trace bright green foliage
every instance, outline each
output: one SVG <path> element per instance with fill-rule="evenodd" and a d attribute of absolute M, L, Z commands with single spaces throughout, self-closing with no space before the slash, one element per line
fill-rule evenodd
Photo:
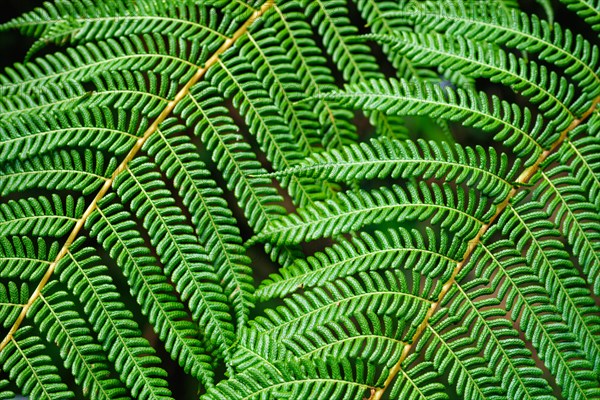
<path fill-rule="evenodd" d="M 265 0 L 109 0 L 55 0 L 0 26 L 0 35 L 10 28 L 35 39 L 23 60 L 0 73 L 0 400 L 22 395 L 32 399 L 163 399 L 196 396 L 206 399 L 600 399 L 600 2 L 594 0 L 537 1 L 535 16 L 520 10 L 517 1 Z"/>

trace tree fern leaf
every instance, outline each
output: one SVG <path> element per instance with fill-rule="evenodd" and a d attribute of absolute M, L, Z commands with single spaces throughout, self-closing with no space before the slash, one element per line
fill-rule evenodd
<path fill-rule="evenodd" d="M 297 71 L 303 88 L 308 96 L 322 93 L 336 88 L 334 77 L 312 36 L 310 25 L 305 21 L 304 10 L 297 1 L 284 0 L 274 5 L 274 9 L 277 14 L 277 19 L 271 23 L 281 44 L 291 58 L 291 64 Z M 324 149 L 342 145 L 356 140 L 357 134 L 355 125 L 351 123 L 352 114 L 348 111 L 323 99 L 315 98 L 314 112 L 318 115 L 318 120 L 322 134 L 321 142 Z"/>
<path fill-rule="evenodd" d="M 233 191 L 250 224 L 256 231 L 260 231 L 273 217 L 284 213 L 285 209 L 279 205 L 283 200 L 276 190 L 272 187 L 269 179 L 258 177 L 266 172 L 257 159 L 250 146 L 238 132 L 238 129 L 227 113 L 226 109 L 220 105 L 220 97 L 215 88 L 199 82 L 192 90 L 190 96 L 183 100 L 175 111 L 180 112 L 188 124 L 195 126 L 195 134 L 199 136 L 206 147 L 212 154 L 212 158 L 228 183 L 228 188 Z"/>
<path fill-rule="evenodd" d="M 567 8 L 576 12 L 593 30 L 600 31 L 600 3 L 596 0 L 561 0 L 561 2 L 565 4 Z"/>
<path fill-rule="evenodd" d="M 290 359 L 291 355 L 289 350 L 276 341 L 272 340 L 269 336 L 261 335 L 257 330 L 251 329 L 245 329 L 241 335 L 236 351 L 231 360 L 231 365 L 236 372 L 241 372 L 251 367 L 261 364 L 276 372 L 279 370 L 280 366 L 274 364 L 278 361 Z"/>
<path fill-rule="evenodd" d="M 130 215 L 115 199 L 115 195 L 109 196 L 103 200 L 87 223 L 91 233 L 116 261 L 126 277 L 135 298 L 157 333 L 160 339 L 164 341 L 166 350 L 170 352 L 172 357 L 188 372 L 211 386 L 211 375 L 205 364 L 204 349 L 199 340 L 200 333 L 197 327 L 189 321 L 183 305 L 177 298 L 163 271 L 149 249 L 145 247 L 144 242 Z M 88 250 L 83 249 L 82 254 L 87 257 Z"/>
<path fill-rule="evenodd" d="M 153 354 L 153 349 L 147 341 L 138 339 L 142 335 L 137 324 L 132 320 L 133 316 L 120 300 L 115 287 L 108 276 L 107 269 L 93 253 L 93 249 L 85 248 L 73 253 L 80 244 L 76 242 L 66 258 L 57 267 L 57 272 L 61 279 L 80 300 L 82 304 L 86 304 L 84 310 L 105 351 L 109 352 L 109 359 L 113 362 L 117 361 L 116 368 L 124 382 L 131 382 L 130 385 L 137 386 L 143 381 L 148 380 L 152 381 L 151 371 L 142 362 L 153 361 L 155 365 L 150 367 L 155 369 L 157 359 L 141 361 L 139 354 Z M 207 384 L 211 385 L 213 374 L 208 363 L 209 359 L 198 354 L 190 354 L 184 367 Z M 129 379 L 132 375 L 136 377 L 134 383 Z M 172 347 L 167 345 L 168 350 Z"/>
<path fill-rule="evenodd" d="M 434 224 L 443 220 L 442 226 L 462 237 L 474 234 L 490 215 L 491 210 L 487 208 L 485 200 L 477 201 L 474 192 L 453 191 L 449 186 L 428 185 L 422 184 L 418 186 L 409 185 L 406 191 L 396 185 L 390 188 L 384 187 L 367 192 L 362 190 L 354 192 L 340 193 L 335 201 L 329 200 L 317 204 L 313 207 L 298 210 L 298 214 L 282 217 L 261 233 L 255 236 L 254 240 L 267 240 L 279 244 L 295 244 L 337 234 L 351 232 L 366 225 L 375 224 L 385 221 L 402 221 L 431 219 Z"/>
<path fill-rule="evenodd" d="M 117 109 L 130 110 L 134 109 L 146 118 L 154 119 L 159 116 L 169 101 L 177 95 L 177 85 L 173 82 L 166 82 L 165 77 L 137 71 L 131 72 L 124 71 L 110 73 L 104 72 L 95 76 L 91 80 L 95 86 L 95 90 L 89 96 L 87 108 L 113 107 Z"/>
<path fill-rule="evenodd" d="M 31 310 L 37 327 L 45 334 L 48 341 L 52 341 L 60 347 L 65 365 L 74 375 L 76 383 L 82 387 L 83 393 L 91 398 L 106 399 L 126 399 L 126 390 L 117 379 L 111 376 L 108 366 L 108 361 L 99 344 L 91 337 L 91 333 L 83 320 L 74 309 L 74 304 L 67 299 L 67 293 L 57 290 L 53 282 L 45 287 L 39 301 L 35 303 Z M 146 369 L 152 373 L 140 388 L 149 393 L 132 393 L 141 398 L 148 398 L 169 397 L 170 393 L 166 387 L 167 383 L 162 378 L 166 377 L 166 373 L 160 374 L 161 370 L 157 366 L 156 360 L 149 357 L 143 361 L 153 367 Z"/>
<path fill-rule="evenodd" d="M 60 44 L 87 42 L 93 40 L 104 40 L 114 37 L 140 35 L 159 31 L 164 35 L 178 36 L 185 40 L 195 41 L 212 45 L 211 53 L 215 51 L 231 30 L 231 20 L 240 16 L 226 13 L 224 18 L 218 22 L 210 8 L 196 4 L 191 1 L 184 1 L 177 4 L 167 4 L 152 0 L 133 3 L 108 3 L 94 4 L 77 1 L 67 3 L 45 4 L 43 8 L 39 8 L 13 20 L 3 26 L 4 29 L 18 29 L 24 34 L 40 38 L 30 50 L 28 56 L 50 43 Z"/>
<path fill-rule="evenodd" d="M 66 54 L 52 54 L 23 65 L 17 64 L 12 68 L 8 68 L 0 77 L 0 81 L 2 85 L 3 95 L 12 95 L 16 93 L 27 93 L 34 90 L 36 86 L 57 84 L 55 82 L 85 82 L 92 76 L 100 74 L 106 71 L 119 70 L 160 71 L 175 82 L 188 81 L 193 75 L 194 62 L 187 59 L 187 49 L 180 48 L 177 42 L 172 39 L 168 41 L 156 35 L 146 35 L 143 40 L 137 37 L 123 37 L 118 41 L 110 39 L 106 42 L 92 43 L 66 49 Z M 43 91 L 48 94 L 48 89 Z"/>
<path fill-rule="evenodd" d="M 224 353 L 235 337 L 227 298 L 218 284 L 219 280 L 211 264 L 205 249 L 200 245 L 193 234 L 193 230 L 186 222 L 182 212 L 168 192 L 158 174 L 153 171 L 154 167 L 146 158 L 140 157 L 135 159 L 127 169 L 126 174 L 118 176 L 115 182 L 115 189 L 125 203 L 130 205 L 138 218 L 143 219 L 146 228 L 165 268 L 165 273 L 172 278 L 183 301 L 188 303 L 195 319 L 206 331 L 207 338 L 213 342 Z"/>
<path fill-rule="evenodd" d="M 500 283 L 499 294 L 506 297 L 507 308 L 511 310 L 511 318 L 516 321 L 519 317 L 522 321 L 524 317 L 519 315 L 524 312 L 529 315 L 558 314 L 562 311 L 563 320 L 567 323 L 560 321 L 553 322 L 557 326 L 561 326 L 563 331 L 568 329 L 582 339 L 584 349 L 591 357 L 593 363 L 598 361 L 592 356 L 597 353 L 598 332 L 595 315 L 598 311 L 594 304 L 580 296 L 570 303 L 559 301 L 552 291 L 547 289 L 548 284 L 538 281 L 535 273 L 525 260 L 513 248 L 515 243 L 500 240 L 493 243 L 485 244 L 474 252 L 474 259 L 479 261 L 479 265 L 485 265 L 489 263 L 489 267 L 477 267 L 478 274 L 498 282 L 506 275 L 504 282 Z M 489 278 L 495 273 L 492 271 L 497 271 L 495 278 Z M 531 323 L 528 327 L 529 331 L 533 328 Z M 522 289 L 527 286 L 527 290 Z"/>
<path fill-rule="evenodd" d="M 425 360 L 431 358 L 432 368 L 441 372 L 446 372 L 445 369 L 450 369 L 448 376 L 449 383 L 455 383 L 458 394 L 466 398 L 474 399 L 499 398 L 506 398 L 506 392 L 500 385 L 500 379 L 494 375 L 491 369 L 487 366 L 483 357 L 473 356 L 468 358 L 468 353 L 455 342 L 446 341 L 445 335 L 441 335 L 428 324 L 427 329 L 421 340 L 426 341 L 432 341 L 427 346 L 436 349 L 435 353 L 430 351 L 425 354 Z M 406 374 L 414 377 L 420 370 L 412 367 Z M 463 347 L 468 340 L 475 342 L 472 338 L 457 340 Z"/>
<path fill-rule="evenodd" d="M 46 115 L 42 118 L 38 116 L 27 116 L 27 118 L 16 121 L 14 125 L 7 126 L 0 123 L 0 155 L 4 161 L 24 160 L 30 157 L 39 156 L 47 152 L 60 148 L 66 148 L 78 145 L 104 150 L 119 155 L 128 151 L 137 138 L 134 134 L 128 132 L 130 128 L 125 118 L 115 118 L 109 109 L 104 107 L 93 113 L 87 113 L 78 109 L 78 113 L 66 112 L 60 116 Z M 138 132 L 137 124 L 143 122 L 133 116 L 130 122 L 131 127 L 136 126 L 134 132 Z M 117 116 L 124 116 L 124 112 L 119 112 Z"/>
<path fill-rule="evenodd" d="M 224 98 L 231 97 L 234 104 L 242 113 L 250 130 L 260 143 L 269 143 L 262 148 L 268 159 L 272 161 L 274 168 L 279 168 L 283 165 L 288 165 L 301 157 L 302 153 L 286 128 L 286 124 L 258 79 L 255 75 L 250 64 L 241 57 L 229 59 L 227 64 L 220 62 L 220 70 L 206 77 L 223 93 Z"/>
<path fill-rule="evenodd" d="M 494 376 L 488 383 L 496 394 L 505 393 L 508 398 L 552 398 L 550 387 L 541 376 L 541 372 L 535 365 L 530 352 L 518 338 L 518 334 L 509 322 L 503 319 L 494 319 L 493 316 L 499 313 L 497 309 L 484 310 L 485 300 L 478 304 L 462 289 L 460 283 L 451 289 L 446 301 L 448 309 L 440 309 L 430 322 L 427 336 L 441 346 L 441 340 L 436 340 L 440 335 L 445 343 L 461 354 L 462 362 L 471 374 L 479 374 L 477 368 L 489 368 Z M 433 359 L 433 363 L 443 368 L 451 368 L 450 378 L 451 382 L 465 378 L 458 367 L 452 363 L 452 359 L 439 358 L 445 353 L 435 351 L 436 347 L 426 346 L 426 359 Z M 463 319 L 467 319 L 468 333 L 464 324 L 455 324 Z M 421 350 L 425 342 L 421 340 L 417 346 L 417 351 Z M 450 301 L 458 297 L 461 301 Z M 465 384 L 457 388 L 460 392 Z M 405 369 L 411 360 L 407 359 Z M 447 313 L 446 319 L 440 317 Z M 501 390 L 497 391 L 499 383 Z M 482 353 L 483 360 L 479 358 Z M 467 338 L 462 337 L 466 334 Z"/>
<path fill-rule="evenodd" d="M 374 370 L 372 366 L 359 360 L 340 359 L 340 360 L 331 359 L 326 361 L 320 360 L 314 365 L 307 362 L 287 362 L 284 369 L 274 370 L 261 365 L 249 369 L 209 391 L 202 399 L 228 399 L 299 398 L 320 398 L 353 399 L 363 397 L 370 389 L 373 380 Z M 278 372 L 283 370 L 283 375 Z"/>
<path fill-rule="evenodd" d="M 174 111 L 181 114 L 188 122 L 195 124 L 195 133 L 200 136 L 208 150 L 212 152 L 213 159 L 226 178 L 229 189 L 233 191 L 248 220 L 249 225 L 256 231 L 260 231 L 265 224 L 276 216 L 286 212 L 281 205 L 283 199 L 273 186 L 271 180 L 258 176 L 266 172 L 258 161 L 251 147 L 242 136 L 238 134 L 238 129 L 229 116 L 229 112 L 220 105 L 222 98 L 215 88 L 204 82 L 200 82 L 191 89 L 191 94 L 182 101 Z M 269 250 L 274 258 L 281 258 L 283 262 L 294 258 L 292 249 L 278 248 Z M 250 81 L 252 85 L 257 85 L 256 81 Z M 249 79 L 253 79 L 250 73 Z"/>
<path fill-rule="evenodd" d="M 82 154 L 73 149 L 69 152 L 63 150 L 55 154 L 32 158 L 25 161 L 18 161 L 2 166 L 0 173 L 0 193 L 4 195 L 33 188 L 41 188 L 49 190 L 73 190 L 85 195 L 98 191 L 101 185 L 112 173 L 116 167 L 116 159 L 111 158 L 106 165 L 103 153 L 99 152 L 93 153 L 88 150 Z"/>
<path fill-rule="evenodd" d="M 459 1 L 442 5 L 434 2 L 420 3 L 417 12 L 397 14 L 410 18 L 422 31 L 435 30 L 455 37 L 459 36 L 474 40 L 487 41 L 536 54 L 540 59 L 558 66 L 577 83 L 589 98 L 595 98 L 600 92 L 598 86 L 600 75 L 598 70 L 600 57 L 599 50 L 579 35 L 575 36 L 568 30 L 563 29 L 557 24 L 551 24 L 533 15 L 529 15 L 517 10 L 506 11 L 492 6 L 481 4 L 474 8 L 464 7 Z"/>
<path fill-rule="evenodd" d="M 437 34 L 418 34 L 402 31 L 394 36 L 374 36 L 374 38 L 394 45 L 394 49 L 407 57 L 417 65 L 442 68 L 458 71 L 471 78 L 487 78 L 494 82 L 498 82 L 508 86 L 525 96 L 543 112 L 545 117 L 553 121 L 561 121 L 554 129 L 562 131 L 567 128 L 572 121 L 590 107 L 593 98 L 585 102 L 585 98 L 575 99 L 575 89 L 565 78 L 532 61 L 517 57 L 492 44 L 471 41 L 460 37 L 450 38 Z"/>
<path fill-rule="evenodd" d="M 530 313 L 526 307 L 522 309 L 522 319 L 519 327 L 526 332 L 526 336 L 537 349 L 539 354 L 562 387 L 565 396 L 574 398 L 587 397 L 592 397 L 597 387 L 597 378 L 589 363 L 585 359 L 575 340 L 575 336 L 570 334 L 564 324 L 557 323 L 561 318 L 557 315 L 549 314 Z M 486 311 L 483 307 L 488 304 L 499 303 L 500 300 L 485 298 L 478 301 L 476 296 L 483 294 L 483 290 L 477 290 L 468 295 L 466 291 L 480 283 L 475 281 L 468 284 L 463 289 L 459 283 L 457 290 L 464 298 L 470 298 L 471 308 L 484 310 L 477 312 L 485 322 L 502 311 L 497 309 Z M 489 324 L 496 328 L 504 326 L 508 328 L 510 323 L 503 319 L 497 319 Z M 525 350 L 522 343 L 516 349 Z M 512 392 L 513 388 L 508 388 L 508 393 Z M 461 313 L 465 315 L 466 310 Z"/>
<path fill-rule="evenodd" d="M 314 178 L 348 182 L 355 180 L 372 179 L 421 177 L 423 179 L 437 178 L 458 183 L 465 183 L 470 187 L 475 187 L 488 197 L 504 199 L 512 187 L 511 183 L 516 177 L 516 171 L 518 164 L 509 169 L 507 155 L 502 153 L 499 157 L 493 149 L 463 147 L 457 144 L 452 146 L 445 143 L 438 144 L 421 140 L 414 142 L 408 140 L 400 141 L 381 138 L 372 140 L 368 143 L 355 144 L 341 149 L 317 154 L 304 161 L 301 165 L 277 173 L 277 175 L 288 175 L 309 176 Z"/>
<path fill-rule="evenodd" d="M 49 84 L 45 91 L 31 95 L 27 94 L 9 95 L 3 96 L 0 102 L 0 122 L 5 124 L 11 122 L 12 120 L 21 118 L 27 115 L 45 113 L 52 113 L 61 110 L 75 110 L 92 95 L 85 91 L 82 86 L 71 81 L 69 85 L 57 85 Z"/>
<path fill-rule="evenodd" d="M 0 314 L 3 319 L 2 326 L 5 328 L 10 328 L 18 318 L 24 304 L 26 304 L 29 298 L 29 285 L 25 283 L 19 285 L 13 281 L 9 281 L 7 285 L 0 284 Z"/>
<path fill-rule="evenodd" d="M 280 46 L 275 38 L 276 32 L 268 27 L 263 27 L 255 32 L 249 32 L 239 44 L 241 53 L 253 67 L 259 81 L 263 83 L 265 89 L 288 124 L 289 129 L 298 145 L 300 151 L 305 155 L 314 152 L 313 148 L 319 144 L 317 133 L 317 119 L 315 114 L 308 108 L 308 104 L 300 102 L 305 95 L 300 80 L 292 68 L 291 61 Z"/>
<path fill-rule="evenodd" d="M 203 398 L 371 399 L 600 399 L 600 255 L 600 158 L 600 55 L 596 0 L 535 1 L 548 20 L 520 11 L 516 0 L 446 2 L 373 0 L 135 0 L 55 0 L 0 26 L 0 37 L 10 28 L 34 39 L 25 59 L 0 73 L 0 295 L 0 369 L 0 399 L 11 394 L 36 398 L 148 398 L 180 396 L 179 375 L 157 356 L 171 357 Z M 580 18 L 581 26 L 556 13 L 563 9 Z"/>
<path fill-rule="evenodd" d="M 321 287 L 315 288 L 303 295 L 294 295 L 289 299 L 285 299 L 285 306 L 279 307 L 275 310 L 268 310 L 265 317 L 257 318 L 253 326 L 262 335 L 268 335 L 281 341 L 290 337 L 312 331 L 324 321 L 335 321 L 342 317 L 368 311 L 385 310 L 380 312 L 395 318 L 400 318 L 411 322 L 419 316 L 425 313 L 431 302 L 429 298 L 434 295 L 429 293 L 439 289 L 430 282 L 422 282 L 416 275 L 411 288 L 403 272 L 389 271 L 360 273 L 355 277 L 350 277 L 327 283 Z M 423 292 L 418 285 L 424 284 Z M 415 328 L 408 326 L 408 331 Z"/>
<path fill-rule="evenodd" d="M 386 18 L 386 14 L 402 10 L 400 2 L 373 0 L 353 0 L 361 14 L 363 18 L 367 23 L 372 33 L 377 34 L 388 35 L 403 27 L 402 25 L 393 19 Z M 396 52 L 390 51 L 390 46 L 383 46 L 383 50 L 391 63 L 398 71 L 398 77 L 409 79 L 412 77 L 423 77 L 406 58 Z"/>
<path fill-rule="evenodd" d="M 489 132 L 496 132 L 494 139 L 500 141 L 514 150 L 516 154 L 525 158 L 525 165 L 530 166 L 540 155 L 542 151 L 541 143 L 547 143 L 552 138 L 557 139 L 557 132 L 544 126 L 541 117 L 533 119 L 528 109 L 522 110 L 518 107 L 492 97 L 492 105 L 488 104 L 488 96 L 474 91 L 442 89 L 437 86 L 418 82 L 373 80 L 368 83 L 348 86 L 345 91 L 328 94 L 327 98 L 338 100 L 353 107 L 369 110 L 380 110 L 389 114 L 416 115 L 427 115 L 459 123 Z"/>
<path fill-rule="evenodd" d="M 343 277 L 374 270 L 383 270 L 402 265 L 410 265 L 410 269 L 427 276 L 448 279 L 452 269 L 452 265 L 458 262 L 452 258 L 461 255 L 457 240 L 449 244 L 445 235 L 436 235 L 432 229 L 426 229 L 426 235 L 400 228 L 396 230 L 377 231 L 372 235 L 362 232 L 351 240 L 340 239 L 338 243 L 305 260 L 299 260 L 263 281 L 257 292 L 257 296 L 263 300 L 284 296 L 298 290 L 322 285 Z"/>
<path fill-rule="evenodd" d="M 539 180 L 540 184 L 534 192 L 534 198 L 546 204 L 548 211 L 554 215 L 553 219 L 573 249 L 574 254 L 578 257 L 588 281 L 592 284 L 596 293 L 600 293 L 600 249 L 598 240 L 600 236 L 600 219 L 599 214 L 600 204 L 593 205 L 589 203 L 577 184 L 571 177 L 560 176 L 569 168 L 559 166 L 552 169 L 541 172 Z"/>
<path fill-rule="evenodd" d="M 388 18 L 389 15 L 402 10 L 406 7 L 410 7 L 411 4 L 404 5 L 402 2 L 397 2 L 386 0 L 353 0 L 372 33 L 376 35 L 392 35 L 396 32 L 404 28 L 404 24 L 400 20 L 393 18 Z M 397 78 L 409 80 L 413 78 L 417 78 L 434 82 L 439 82 L 441 78 L 436 72 L 415 65 L 404 55 L 392 49 L 390 45 L 383 43 L 382 48 L 388 59 L 396 70 Z"/>
<path fill-rule="evenodd" d="M 358 33 L 357 28 L 350 23 L 347 6 L 344 1 L 336 0 L 323 0 L 309 1 L 303 0 L 301 4 L 311 22 L 323 37 L 324 45 L 343 75 L 344 81 L 353 82 L 360 79 L 380 77 L 377 65 L 367 45 L 352 40 Z"/>
<path fill-rule="evenodd" d="M 346 1 L 342 0 L 316 0 L 312 1 L 302 0 L 300 3 L 311 23 L 323 38 L 323 46 L 336 64 L 345 81 L 352 83 L 365 79 L 379 78 L 383 77 L 368 46 L 354 39 L 358 32 L 356 27 L 350 23 Z M 374 111 L 371 115 L 372 121 L 377 121 L 376 129 L 381 133 L 390 137 L 403 137 L 404 131 L 400 128 L 398 133 L 397 123 L 391 123 L 387 120 L 394 117 L 382 115 Z"/>
<path fill-rule="evenodd" d="M 396 320 L 387 316 L 380 317 L 374 313 L 368 312 L 364 315 L 360 314 L 349 318 L 342 317 L 336 322 L 319 326 L 303 335 L 296 335 L 284 341 L 287 349 L 298 359 L 325 359 L 329 356 L 345 359 L 360 359 L 379 367 L 391 368 L 397 361 L 401 353 L 404 343 L 401 339 L 405 329 L 405 320 Z"/>
<path fill-rule="evenodd" d="M 14 235 L 33 235 L 38 236 L 61 237 L 71 230 L 78 219 L 83 213 L 84 205 L 84 200 L 81 196 L 76 200 L 71 196 L 67 196 L 64 202 L 58 195 L 53 195 L 51 199 L 44 197 L 24 199 L 17 201 L 10 201 L 0 205 L 0 233 L 1 237 L 6 237 Z"/>
<path fill-rule="evenodd" d="M 551 300 L 562 314 L 564 320 L 569 322 L 569 328 L 574 332 L 592 363 L 596 364 L 598 361 L 594 354 L 598 354 L 599 349 L 598 342 L 599 333 L 596 328 L 598 309 L 590 298 L 584 282 L 569 260 L 569 255 L 564 249 L 561 243 L 554 239 L 544 239 L 544 237 L 559 237 L 556 231 L 551 231 L 552 222 L 541 223 L 531 226 L 527 223 L 541 212 L 539 203 L 528 203 L 515 208 L 509 206 L 508 211 L 502 218 L 504 234 L 510 231 L 510 237 L 521 251 L 529 240 L 531 246 L 526 253 L 526 259 L 541 283 L 545 286 Z M 552 264 L 549 258 L 548 251 L 555 256 Z M 522 235 L 518 241 L 516 235 Z"/>
<path fill-rule="evenodd" d="M 211 178 L 200 158 L 195 147 L 186 136 L 175 136 L 182 130 L 179 126 L 170 127 L 165 122 L 165 127 L 158 130 L 157 134 L 147 141 L 144 148 L 156 161 L 161 169 L 177 188 L 185 206 L 189 209 L 202 246 L 206 249 L 210 249 L 209 256 L 224 287 L 225 294 L 232 303 L 237 317 L 238 328 L 244 326 L 253 303 L 253 294 L 254 290 L 251 271 L 248 266 L 250 261 L 241 245 L 242 241 L 236 222 L 222 197 L 222 192 Z"/>
<path fill-rule="evenodd" d="M 411 370 L 412 374 L 410 376 L 405 370 L 400 370 L 400 374 L 396 380 L 391 390 L 390 395 L 394 398 L 400 398 L 410 400 L 445 400 L 449 399 L 444 386 L 440 383 L 435 381 L 440 377 L 434 372 L 430 371 L 430 362 L 422 362 L 413 370 Z"/>
<path fill-rule="evenodd" d="M 275 32 L 266 27 L 261 29 L 256 33 L 250 32 L 239 42 L 241 54 L 253 67 L 259 82 L 263 83 L 264 88 L 268 93 L 274 105 L 287 123 L 289 132 L 292 133 L 297 150 L 303 157 L 315 152 L 319 139 L 316 132 L 317 120 L 316 115 L 301 100 L 304 94 L 300 85 L 300 81 L 291 68 L 291 63 L 279 45 L 274 39 Z M 317 198 L 331 197 L 332 191 L 322 182 L 307 182 L 303 184 L 316 193 Z M 247 37 L 248 43 L 244 43 Z M 284 181 L 284 185 L 288 184 Z"/>
<path fill-rule="evenodd" d="M 72 399 L 76 397 L 61 380 L 51 358 L 42 352 L 45 348 L 38 336 L 33 333 L 31 327 L 22 327 L 15 335 L 7 345 L 0 353 L 0 361 L 3 365 L 3 369 L 17 385 L 23 393 L 37 399 L 45 399 L 49 400 L 58 398 L 65 399 Z"/>
<path fill-rule="evenodd" d="M 583 191 L 587 194 L 590 201 L 593 205 L 592 199 L 596 199 L 600 193 L 600 138 L 589 134 L 588 131 L 595 129 L 595 124 L 597 124 L 597 118 L 592 117 L 588 123 L 573 131 L 572 134 L 559 151 L 561 164 L 570 165 L 575 178 L 579 183 Z"/>
<path fill-rule="evenodd" d="M 18 277 L 23 280 L 28 281 L 35 281 L 41 278 L 47 268 L 55 258 L 59 251 L 59 247 L 58 242 L 51 242 L 49 246 L 41 237 L 35 241 L 27 237 L 20 237 L 14 236 L 10 239 L 7 237 L 0 238 L 0 277 L 7 278 L 13 278 Z"/>
<path fill-rule="evenodd" d="M 303 155 L 299 146 L 293 139 L 286 126 L 285 122 L 252 71 L 251 66 L 241 56 L 227 61 L 230 66 L 223 62 L 219 63 L 222 70 L 207 78 L 222 91 L 225 98 L 232 96 L 232 101 L 245 117 L 246 122 L 251 132 L 262 146 L 261 148 L 275 169 L 284 168 L 297 164 Z M 295 203 L 301 206 L 312 203 L 313 199 L 318 200 L 324 197 L 321 185 L 317 183 L 304 181 L 294 178 L 285 183 Z"/>

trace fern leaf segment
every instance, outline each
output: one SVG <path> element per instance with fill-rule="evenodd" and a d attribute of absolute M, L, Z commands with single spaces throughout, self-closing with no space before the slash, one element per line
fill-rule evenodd
<path fill-rule="evenodd" d="M 447 8 L 442 8 L 440 4 L 431 2 L 424 2 L 413 12 L 396 12 L 395 14 L 406 17 L 419 25 L 421 30 L 432 30 L 459 37 L 490 42 L 537 54 L 541 59 L 561 67 L 585 92 L 588 99 L 593 99 L 600 94 L 598 87 L 600 80 L 599 62 L 600 58 L 599 49 L 583 38 L 563 29 L 557 24 L 551 24 L 535 16 L 530 16 L 518 10 L 507 10 L 483 4 L 472 9 L 458 2 L 449 3 Z"/>
<path fill-rule="evenodd" d="M 541 117 L 533 119 L 528 109 L 524 110 L 493 97 L 491 107 L 486 95 L 470 90 L 443 90 L 439 86 L 421 82 L 373 80 L 366 83 L 351 85 L 343 92 L 335 92 L 325 95 L 331 99 L 343 102 L 353 107 L 382 111 L 389 114 L 412 115 L 430 115 L 488 131 L 496 132 L 494 139 L 503 142 L 514 150 L 516 154 L 525 158 L 525 165 L 530 167 L 543 152 L 542 144 L 550 138 L 557 135 L 555 131 L 543 125 Z"/>
<path fill-rule="evenodd" d="M 190 317 L 178 300 L 173 288 L 168 282 L 167 278 L 149 249 L 145 247 L 144 242 L 129 213 L 115 201 L 116 195 L 112 194 L 104 198 L 86 223 L 90 230 L 91 236 L 96 238 L 101 244 L 117 261 L 132 288 L 132 293 L 146 315 L 155 328 L 160 339 L 164 341 L 166 348 L 185 370 L 201 380 L 208 386 L 212 385 L 213 372 L 207 365 L 203 352 L 204 348 L 198 339 L 200 335 L 199 328 L 189 321 Z"/>
<path fill-rule="evenodd" d="M 64 364 L 72 370 L 78 384 L 82 386 L 83 390 L 98 398 L 111 399 L 124 399 L 126 391 L 119 381 L 111 377 L 108 368 L 108 360 L 99 349 L 99 344 L 94 341 L 84 321 L 76 312 L 72 311 L 74 304 L 66 300 L 66 293 L 53 291 L 53 285 L 51 284 L 45 287 L 44 293 L 40 297 L 41 301 L 36 302 L 32 310 L 35 314 L 34 321 L 41 331 L 46 333 L 49 340 L 53 340 L 61 346 L 61 352 L 69 354 Z M 166 382 L 158 377 L 154 377 L 154 385 L 147 381 L 144 389 L 151 391 L 156 390 L 156 383 L 160 382 L 158 386 L 166 386 Z M 162 393 L 167 397 L 171 394 L 163 389 Z"/>

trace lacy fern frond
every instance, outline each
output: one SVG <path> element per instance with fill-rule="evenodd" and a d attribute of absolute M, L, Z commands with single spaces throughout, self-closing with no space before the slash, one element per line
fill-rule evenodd
<path fill-rule="evenodd" d="M 0 83 L 0 400 L 22 396 L 33 399 L 163 399 L 199 397 L 205 399 L 576 399 L 600 399 L 600 2 L 587 0 L 538 1 L 522 12 L 516 1 L 258 0 L 107 1 L 53 0 L 0 25 L 0 36 L 11 30 L 32 39 L 20 63 L 5 66 Z"/>

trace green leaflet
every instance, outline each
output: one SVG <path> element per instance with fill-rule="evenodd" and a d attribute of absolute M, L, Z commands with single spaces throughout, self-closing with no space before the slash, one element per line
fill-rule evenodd
<path fill-rule="evenodd" d="M 304 161 L 302 165 L 276 173 L 276 176 L 309 176 L 317 178 L 348 182 L 373 179 L 421 177 L 425 179 L 434 178 L 461 183 L 465 182 L 470 186 L 474 186 L 484 194 L 492 198 L 505 198 L 511 186 L 511 179 L 515 178 L 516 164 L 509 172 L 505 153 L 498 157 L 493 147 L 486 151 L 482 148 L 463 148 L 457 144 L 452 147 L 444 142 L 439 145 L 433 142 L 427 143 L 421 140 L 417 142 L 382 139 L 372 139 L 369 143 L 347 146 L 338 150 L 316 155 Z"/>
<path fill-rule="evenodd" d="M 163 399 L 196 397 L 206 399 L 532 399 L 600 399 L 600 47 L 600 3 L 596 0 L 536 1 L 535 15 L 521 10 L 517 1 L 263 0 L 135 0 L 54 0 L 0 25 L 0 36 L 10 29 L 33 40 L 22 62 L 6 67 L 0 76 L 0 400 L 22 396 L 33 399 Z"/>

